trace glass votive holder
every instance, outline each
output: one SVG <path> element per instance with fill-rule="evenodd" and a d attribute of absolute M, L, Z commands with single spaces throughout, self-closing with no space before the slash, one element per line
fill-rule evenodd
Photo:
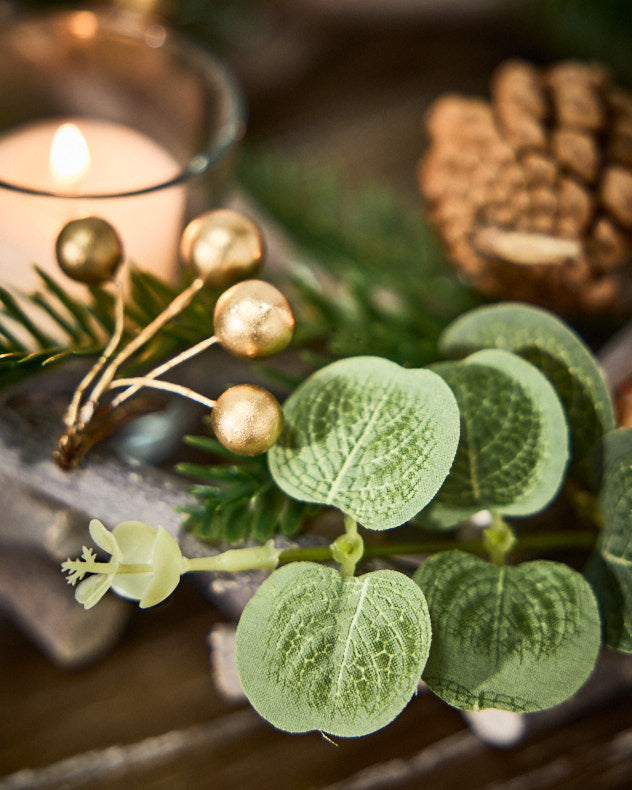
<path fill-rule="evenodd" d="M 139 268 L 172 282 L 178 269 L 177 241 L 186 222 L 204 210 L 222 204 L 230 180 L 235 148 L 245 129 L 242 101 L 231 75 L 213 56 L 155 18 L 113 8 L 94 10 L 62 10 L 16 18 L 0 29 L 0 217 L 0 285 L 29 293 L 41 284 L 33 269 L 34 262 L 68 288 L 72 286 L 57 267 L 54 251 L 57 234 L 69 219 L 90 215 L 102 216 L 118 229 L 128 258 Z"/>

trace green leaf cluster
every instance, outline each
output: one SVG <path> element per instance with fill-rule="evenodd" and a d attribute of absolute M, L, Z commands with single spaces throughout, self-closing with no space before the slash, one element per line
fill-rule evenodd
<path fill-rule="evenodd" d="M 554 387 L 564 407 L 571 432 L 571 455 L 576 467 L 586 463 L 602 435 L 614 427 L 613 405 L 604 378 L 592 353 L 584 341 L 556 316 L 548 311 L 528 305 L 508 303 L 483 307 L 470 311 L 451 324 L 441 336 L 439 346 L 442 355 L 453 357 L 459 357 L 484 348 L 498 348 L 513 352 L 537 367 Z"/>
<path fill-rule="evenodd" d="M 461 551 L 457 533 L 451 549 L 426 558 L 412 580 L 397 571 L 372 571 L 356 577 L 332 550 L 340 570 L 299 561 L 273 573 L 246 607 L 238 628 L 237 658 L 242 684 L 255 708 L 277 727 L 294 733 L 315 729 L 342 736 L 362 735 L 389 723 L 410 699 L 420 678 L 447 703 L 468 710 L 492 707 L 515 711 L 536 711 L 559 704 L 577 691 L 592 673 L 602 644 L 602 627 L 607 644 L 628 652 L 631 646 L 632 562 L 631 547 L 632 432 L 612 432 L 614 416 L 604 379 L 588 347 L 568 326 L 547 311 L 522 305 L 500 305 L 473 310 L 449 326 L 439 342 L 443 351 L 456 358 L 425 368 L 407 369 L 375 356 L 339 360 L 317 371 L 293 392 L 284 405 L 286 428 L 278 444 L 267 453 L 270 472 L 278 487 L 297 500 L 335 508 L 345 513 L 349 546 L 358 546 L 355 522 L 373 532 L 394 529 L 412 518 L 424 518 L 426 526 L 446 530 L 479 510 L 491 510 L 494 520 L 483 536 L 489 560 Z M 602 456 L 605 462 L 599 502 L 606 526 L 597 545 L 592 579 L 565 564 L 544 558 L 510 565 L 509 554 L 521 546 L 521 520 L 543 511 L 556 499 L 568 475 L 588 469 L 590 459 Z"/>

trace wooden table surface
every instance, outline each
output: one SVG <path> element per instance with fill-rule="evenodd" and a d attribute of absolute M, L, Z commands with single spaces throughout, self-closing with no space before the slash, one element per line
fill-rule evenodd
<path fill-rule="evenodd" d="M 194 582 L 186 582 L 166 603 L 146 612 L 135 611 L 120 642 L 107 657 L 78 671 L 59 669 L 37 650 L 8 618 L 0 619 L 0 789 L 46 788 L 234 790 L 249 787 L 259 790 L 372 790 L 396 788 L 482 788 L 498 790 L 625 788 L 632 786 L 632 659 L 606 655 L 602 670 L 576 700 L 549 713 L 529 718 L 527 738 L 511 749 L 488 747 L 471 732 L 461 715 L 428 693 L 417 696 L 393 725 L 365 739 L 331 742 L 316 734 L 292 736 L 274 731 L 245 704 L 226 701 L 211 684 L 207 633 L 224 618 L 203 598 Z M 422 119 L 430 100 L 445 90 L 485 94 L 490 73 L 502 58 L 517 55 L 546 59 L 542 45 L 519 29 L 506 30 L 504 17 L 481 15 L 463 23 L 423 16 L 393 22 L 299 14 L 298 8 L 275 17 L 280 28 L 260 33 L 260 46 L 236 48 L 230 58 L 245 89 L 250 109 L 249 139 L 275 142 L 310 161 L 338 168 L 349 185 L 380 180 L 413 201 L 417 200 L 414 167 L 423 146 Z"/>

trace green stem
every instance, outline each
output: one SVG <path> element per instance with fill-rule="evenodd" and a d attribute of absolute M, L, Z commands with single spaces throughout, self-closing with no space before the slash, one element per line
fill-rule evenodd
<path fill-rule="evenodd" d="M 234 572 L 258 569 L 274 569 L 277 565 L 281 551 L 276 548 L 271 540 L 262 546 L 228 550 L 214 556 L 194 558 L 183 558 L 183 573 L 199 571 L 217 571 Z"/>
<path fill-rule="evenodd" d="M 357 563 L 362 559 L 364 552 L 364 542 L 357 529 L 357 522 L 349 516 L 345 516 L 345 533 L 337 538 L 330 547 L 331 557 L 341 565 L 340 570 L 343 576 L 350 577 L 354 575 Z"/>
<path fill-rule="evenodd" d="M 426 555 L 448 550 L 461 550 L 477 554 L 486 554 L 487 549 L 482 538 L 470 540 L 437 539 L 417 542 L 373 544 L 364 545 L 363 559 L 395 556 Z M 515 549 L 522 551 L 547 551 L 574 549 L 590 549 L 594 544 L 597 536 L 594 531 L 580 531 L 568 530 L 523 536 L 518 539 Z M 327 562 L 332 560 L 332 552 L 330 546 L 285 549 L 280 552 L 279 563 L 284 564 L 295 561 Z"/>
<path fill-rule="evenodd" d="M 494 512 L 491 525 L 483 531 L 483 542 L 493 564 L 499 567 L 503 566 L 507 557 L 515 546 L 516 542 L 515 534 L 509 525 L 500 514 Z"/>

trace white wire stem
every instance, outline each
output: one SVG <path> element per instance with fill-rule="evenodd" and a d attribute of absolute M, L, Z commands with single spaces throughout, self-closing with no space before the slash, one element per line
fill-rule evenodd
<path fill-rule="evenodd" d="M 120 366 L 149 340 L 170 320 L 184 310 L 191 302 L 197 293 L 204 285 L 204 278 L 197 278 L 183 291 L 151 322 L 117 354 L 107 367 L 90 394 L 80 413 L 81 422 L 85 424 L 89 422 L 100 398 L 109 387 Z"/>
<path fill-rule="evenodd" d="M 124 326 L 124 303 L 122 286 L 119 280 L 115 280 L 115 321 L 112 335 L 105 348 L 97 361 L 82 380 L 76 389 L 64 416 L 64 422 L 67 427 L 76 424 L 82 397 L 84 393 L 97 376 L 114 353 L 122 338 Z"/>
<path fill-rule="evenodd" d="M 122 378 L 111 382 L 109 389 L 121 387 L 136 387 L 139 389 L 144 387 L 169 392 L 187 398 L 211 409 L 215 406 L 216 401 L 205 397 L 185 386 L 146 377 L 132 377 L 128 378 Z"/>
<path fill-rule="evenodd" d="M 155 379 L 164 373 L 207 349 L 218 341 L 217 337 L 211 336 L 180 353 L 169 360 L 146 373 L 143 377 L 145 379 Z M 111 408 L 115 408 L 137 392 L 142 387 L 139 385 L 133 385 L 117 396 L 111 403 Z M 109 388 L 113 388 L 111 384 Z"/>

